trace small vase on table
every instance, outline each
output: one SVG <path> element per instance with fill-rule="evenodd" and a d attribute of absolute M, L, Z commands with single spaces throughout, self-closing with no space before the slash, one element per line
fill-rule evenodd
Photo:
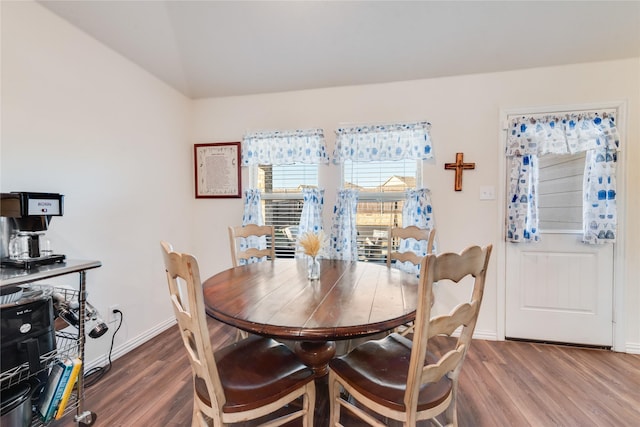
<path fill-rule="evenodd" d="M 311 280 L 318 280 L 320 276 L 320 265 L 319 261 L 316 256 L 312 256 L 309 258 L 308 269 L 308 279 Z"/>

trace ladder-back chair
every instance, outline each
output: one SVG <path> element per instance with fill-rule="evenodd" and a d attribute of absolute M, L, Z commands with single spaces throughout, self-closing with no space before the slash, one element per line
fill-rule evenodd
<path fill-rule="evenodd" d="M 307 367 L 285 345 L 268 338 L 253 336 L 213 352 L 207 327 L 202 288 L 197 260 L 192 255 L 175 252 L 170 244 L 161 242 L 171 301 L 192 370 L 194 396 L 192 426 L 219 426 L 251 420 L 271 414 L 287 407 L 289 412 L 261 425 L 268 426 L 279 426 L 301 417 L 304 427 L 312 427 L 315 404 L 315 387 L 313 371 Z M 302 403 L 288 406 L 294 401 L 302 397 Z"/>
<path fill-rule="evenodd" d="M 390 227 L 388 237 L 388 244 L 387 267 L 391 268 L 394 261 L 401 263 L 409 263 L 414 265 L 417 270 L 422 260 L 426 255 L 434 253 L 435 228 L 429 229 L 425 229 L 414 226 L 406 227 Z M 394 329 L 403 336 L 407 336 L 413 332 L 413 322 Z M 414 243 L 409 249 L 403 252 L 398 252 L 402 239 L 415 239 L 410 243 Z M 420 242 L 426 243 L 426 245 L 421 244 Z"/>
<path fill-rule="evenodd" d="M 249 224 L 242 226 L 228 227 L 232 264 L 235 267 L 239 266 L 242 259 L 248 261 L 252 258 L 263 259 L 265 256 L 271 260 L 275 260 L 275 235 L 273 226 L 261 226 L 254 224 Z M 243 237 L 249 244 L 252 239 L 259 241 L 266 240 L 266 246 L 262 248 L 250 246 L 246 248 L 241 248 L 238 240 Z"/>
<path fill-rule="evenodd" d="M 275 258 L 275 253 L 274 226 L 262 226 L 255 224 L 248 224 L 243 226 L 228 226 L 230 249 L 233 267 L 237 267 L 241 264 L 241 260 L 248 264 L 252 259 L 258 262 L 267 259 L 273 261 Z M 249 334 L 245 331 L 237 329 L 236 339 L 242 339 L 247 338 Z M 244 239 L 248 247 L 245 248 L 240 242 L 240 239 Z"/>
<path fill-rule="evenodd" d="M 345 408 L 370 425 L 384 427 L 388 419 L 398 420 L 404 426 L 415 426 L 418 420 L 433 419 L 444 412 L 446 425 L 457 426 L 456 404 L 458 389 L 458 380 L 466 354 L 471 343 L 483 295 L 486 274 L 492 246 L 483 247 L 471 246 L 460 253 L 444 253 L 440 255 L 427 255 L 421 266 L 418 300 L 413 341 L 394 333 L 382 339 L 363 343 L 344 356 L 333 359 L 329 364 L 330 426 L 340 426 L 340 409 Z M 442 284 L 455 284 L 468 276 L 473 277 L 473 288 L 470 300 L 460 303 L 449 314 L 431 318 L 432 284 L 437 281 Z M 452 335 L 455 330 L 461 331 L 454 347 L 439 357 L 427 351 L 428 341 L 438 335 Z"/>

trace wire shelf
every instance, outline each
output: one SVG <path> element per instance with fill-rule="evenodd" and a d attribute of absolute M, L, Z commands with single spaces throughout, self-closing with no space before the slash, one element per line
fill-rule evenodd
<path fill-rule="evenodd" d="M 49 369 L 57 360 L 72 359 L 79 356 L 79 338 L 78 331 L 72 327 L 66 327 L 61 330 L 56 330 L 55 335 L 57 348 L 40 356 L 40 366 L 36 371 L 31 370 L 28 361 L 15 367 L 0 373 L 0 390 L 4 390 L 13 386 L 27 379 L 32 376 Z M 54 287 L 52 292 L 58 292 L 67 300 L 78 300 L 78 290 Z M 32 285 L 33 289 L 40 285 Z"/>

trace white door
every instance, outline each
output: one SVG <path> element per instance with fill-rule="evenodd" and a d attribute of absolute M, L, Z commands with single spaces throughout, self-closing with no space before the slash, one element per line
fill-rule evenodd
<path fill-rule="evenodd" d="M 506 308 L 505 337 L 514 338 L 611 347 L 613 343 L 613 283 L 614 253 L 612 244 L 588 245 L 581 242 L 581 187 L 584 156 L 577 155 L 569 158 L 549 157 L 545 156 L 540 159 L 539 211 L 540 241 L 535 243 L 506 243 Z"/>
<path fill-rule="evenodd" d="M 543 233 L 540 242 L 532 244 L 507 243 L 506 312 L 506 337 L 612 347 L 613 337 L 612 313 L 613 309 L 613 245 L 588 245 L 581 243 L 579 234 Z"/>

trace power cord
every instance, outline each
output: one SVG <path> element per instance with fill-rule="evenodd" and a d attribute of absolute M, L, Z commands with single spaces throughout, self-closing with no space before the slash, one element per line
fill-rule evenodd
<path fill-rule="evenodd" d="M 121 327 L 123 322 L 123 314 L 119 309 L 114 309 L 113 312 L 115 314 L 119 314 L 120 320 L 118 326 L 114 332 L 112 336 L 111 343 L 108 355 L 108 364 L 104 366 L 95 367 L 84 373 L 84 377 L 85 381 L 84 386 L 86 388 L 91 386 L 95 384 L 102 378 L 110 371 L 112 365 L 111 356 L 114 344 L 115 337 L 117 333 Z"/>

